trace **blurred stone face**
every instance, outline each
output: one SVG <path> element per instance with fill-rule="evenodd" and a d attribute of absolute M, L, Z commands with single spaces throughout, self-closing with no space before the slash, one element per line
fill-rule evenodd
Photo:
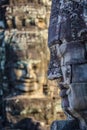
<path fill-rule="evenodd" d="M 8 67 L 7 74 L 9 81 L 10 85 L 11 85 L 20 90 L 27 92 L 27 91 L 31 92 L 37 90 L 38 88 L 36 82 L 37 78 L 36 80 L 36 76 L 34 72 L 35 71 L 30 71 L 30 66 L 29 62 L 26 62 L 26 63 L 22 61 L 20 61 L 18 62 L 12 63 L 12 66 L 10 67 Z"/>
<path fill-rule="evenodd" d="M 19 43 L 21 42 L 17 39 L 13 38 L 13 42 L 12 43 L 7 45 L 6 48 L 6 54 L 7 52 L 6 57 L 7 55 L 6 62 L 6 69 L 7 67 L 6 71 L 8 79 L 10 86 L 13 86 L 18 89 L 23 91 L 28 92 L 26 91 L 32 92 L 38 89 L 37 82 L 36 84 L 37 79 L 35 73 L 32 69 L 32 64 L 31 66 L 29 61 L 28 54 L 28 49 L 27 45 L 25 41 L 22 43 L 23 42 Z M 22 36 L 20 37 L 23 38 Z M 23 40 L 25 39 L 21 39 Z"/>

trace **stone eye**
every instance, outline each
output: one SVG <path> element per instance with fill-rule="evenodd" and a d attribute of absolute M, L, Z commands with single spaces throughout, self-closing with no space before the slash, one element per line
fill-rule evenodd
<path fill-rule="evenodd" d="M 37 69 L 37 66 L 35 65 L 34 64 L 32 68 L 35 70 Z"/>
<path fill-rule="evenodd" d="M 16 69 L 24 69 L 24 65 L 20 63 L 21 64 L 17 63 L 15 66 Z"/>

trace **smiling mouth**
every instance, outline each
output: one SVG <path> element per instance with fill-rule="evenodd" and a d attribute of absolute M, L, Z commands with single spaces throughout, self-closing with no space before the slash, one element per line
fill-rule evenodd
<path fill-rule="evenodd" d="M 37 82 L 39 81 L 33 78 L 21 78 L 14 81 L 17 83 L 30 83 Z"/>
<path fill-rule="evenodd" d="M 38 88 L 38 84 L 36 82 L 32 82 L 18 81 L 18 79 L 16 83 L 15 81 L 15 88 L 23 91 L 27 92 L 30 91 L 28 92 L 36 91 Z"/>

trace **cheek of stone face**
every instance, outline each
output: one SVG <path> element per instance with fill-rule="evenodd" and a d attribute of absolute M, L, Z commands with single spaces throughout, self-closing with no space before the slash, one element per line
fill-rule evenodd
<path fill-rule="evenodd" d="M 14 73 L 17 80 L 21 79 L 21 78 L 26 76 L 26 70 L 22 69 L 14 69 L 13 72 Z"/>
<path fill-rule="evenodd" d="M 14 84 L 16 80 L 21 80 L 19 79 L 23 78 L 26 73 L 26 71 L 24 70 L 12 68 L 10 70 L 9 68 L 7 75 L 9 82 L 13 82 L 11 83 Z"/>

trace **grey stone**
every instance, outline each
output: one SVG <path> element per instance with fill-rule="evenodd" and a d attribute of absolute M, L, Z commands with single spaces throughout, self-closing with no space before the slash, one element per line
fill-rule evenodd
<path fill-rule="evenodd" d="M 72 110 L 76 110 L 78 111 L 81 110 L 79 111 L 83 110 L 81 111 L 86 110 L 87 106 L 86 101 L 87 103 L 87 83 L 72 83 L 70 86 L 70 88 L 67 93 L 68 95 L 69 105 Z"/>
<path fill-rule="evenodd" d="M 79 120 L 82 127 L 81 129 L 83 129 L 87 128 L 87 120 L 87 116 L 85 113 L 83 117 L 84 110 L 85 111 L 87 111 L 87 76 L 86 72 L 87 68 L 86 62 L 87 64 L 87 49 L 86 45 L 87 39 L 87 1 L 85 0 L 53 0 L 52 3 L 51 12 L 50 23 L 48 33 L 48 44 L 49 48 L 52 48 L 55 44 L 56 43 L 58 44 L 57 49 L 54 49 L 52 53 L 58 55 L 54 58 L 50 57 L 50 63 L 58 63 L 58 67 L 57 67 L 61 72 L 62 77 L 60 81 L 59 80 L 58 85 L 61 84 L 66 88 L 67 88 L 66 91 L 61 89 L 60 94 L 60 95 L 62 99 L 62 105 L 64 112 L 69 114 L 71 117 L 75 116 Z M 65 120 L 67 121 L 57 121 L 53 123 L 51 129 L 54 130 L 73 130 L 77 129 L 77 128 L 73 122 L 69 120 L 70 121 Z M 56 67 L 57 66 L 52 66 L 53 64 L 51 66 L 51 70 L 53 70 L 53 74 Z M 56 75 L 60 72 L 56 71 Z M 61 77 L 57 77 L 58 81 Z M 68 104 L 68 105 L 65 104 L 69 103 Z M 85 122 L 86 122 L 86 123 L 82 123 Z"/>
<path fill-rule="evenodd" d="M 87 71 L 86 73 L 87 67 L 87 63 L 83 64 L 72 65 L 72 81 L 73 83 L 80 82 L 78 83 L 83 82 L 87 82 Z"/>
<path fill-rule="evenodd" d="M 85 14 L 86 17 L 86 13 L 86 11 L 83 11 L 83 7 L 86 5 L 86 1 L 83 5 L 83 1 L 69 0 L 71 1 L 60 1 L 62 0 L 56 1 L 57 0 L 53 1 L 52 2 L 52 6 L 50 23 L 49 30 L 48 45 L 51 46 L 56 40 L 59 41 L 59 40 L 63 41 L 64 39 L 69 42 L 69 41 L 82 40 L 82 37 L 79 37 L 78 34 L 80 31 L 86 28 L 86 18 L 82 17 L 81 16 L 81 15 Z M 86 10 L 85 7 L 84 9 Z M 82 13 L 84 12 L 85 12 L 85 13 Z M 86 39 L 86 36 L 85 37 Z"/>
<path fill-rule="evenodd" d="M 48 79 L 52 79 L 50 80 L 60 78 L 62 77 L 60 65 L 60 61 L 58 57 L 57 56 L 57 45 L 59 44 L 56 44 L 50 47 L 50 53 L 51 57 L 50 55 L 50 61 L 48 71 Z"/>
<path fill-rule="evenodd" d="M 76 120 L 62 120 L 60 121 L 54 121 L 51 126 L 51 130 L 80 130 L 78 121 Z"/>
<path fill-rule="evenodd" d="M 71 65 L 69 64 L 83 63 L 86 61 L 85 55 L 86 53 L 84 46 L 85 45 L 78 42 L 69 42 L 71 43 L 66 43 L 61 45 L 60 48 L 61 56 L 62 54 L 61 61 L 61 66 L 64 65 L 68 64 Z"/>

